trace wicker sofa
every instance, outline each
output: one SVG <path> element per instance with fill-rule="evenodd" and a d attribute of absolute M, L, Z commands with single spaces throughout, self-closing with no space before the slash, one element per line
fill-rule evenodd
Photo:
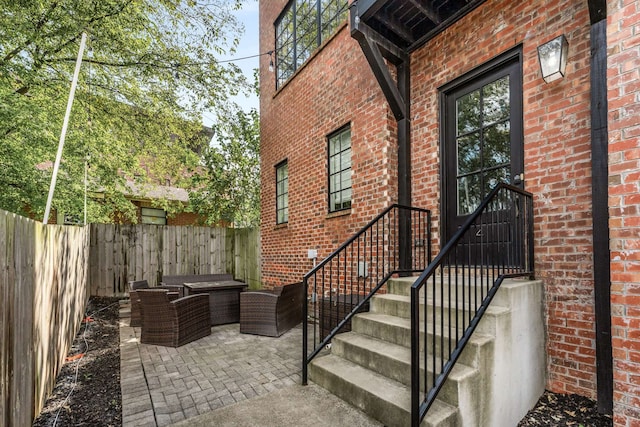
<path fill-rule="evenodd" d="M 209 299 L 208 294 L 192 295 L 171 301 L 168 296 L 169 291 L 165 289 L 142 289 L 137 291 L 140 302 L 141 314 L 141 343 L 177 347 L 211 334 Z"/>
<path fill-rule="evenodd" d="M 305 296 L 302 282 L 282 286 L 270 291 L 248 291 L 240 294 L 240 333 L 278 337 L 291 329 L 302 321 L 302 313 Z"/>

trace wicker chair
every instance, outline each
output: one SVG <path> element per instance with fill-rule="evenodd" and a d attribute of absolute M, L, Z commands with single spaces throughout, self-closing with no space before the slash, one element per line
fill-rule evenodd
<path fill-rule="evenodd" d="M 130 327 L 141 327 L 141 315 L 139 299 L 136 292 L 141 289 L 150 289 L 150 287 L 147 280 L 140 280 L 136 281 L 129 281 L 130 311 Z M 181 295 L 180 290 L 171 286 L 163 287 L 153 288 L 154 289 L 168 289 L 171 291 L 168 295 L 170 300 L 175 300 Z"/>
<path fill-rule="evenodd" d="M 240 293 L 240 333 L 278 337 L 286 332 L 301 322 L 303 305 L 305 298 L 302 282 L 283 286 L 271 291 L 249 291 Z"/>
<path fill-rule="evenodd" d="M 141 326 L 141 322 L 140 305 L 139 299 L 137 295 L 137 290 L 142 289 L 149 289 L 148 280 L 141 280 L 137 281 L 129 281 L 130 311 L 131 309 L 130 320 L 130 327 L 137 327 Z"/>
<path fill-rule="evenodd" d="M 211 334 L 209 296 L 205 294 L 190 295 L 170 302 L 167 289 L 142 289 L 137 291 L 140 302 L 142 318 L 141 333 L 141 343 L 177 347 Z"/>

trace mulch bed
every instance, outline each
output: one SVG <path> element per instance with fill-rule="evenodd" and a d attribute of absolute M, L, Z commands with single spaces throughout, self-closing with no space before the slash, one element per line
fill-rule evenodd
<path fill-rule="evenodd" d="M 76 338 L 58 377 L 53 392 L 33 425 L 37 427 L 66 426 L 101 426 L 118 427 L 122 426 L 122 408 L 120 382 L 119 325 L 118 321 L 119 307 L 118 299 L 91 297 L 86 312 L 94 321 L 84 322 Z M 599 414 L 594 401 L 578 395 L 562 395 L 549 392 L 545 392 L 536 405 L 519 423 L 518 427 L 562 426 L 609 427 L 613 425 L 611 417 Z"/>
<path fill-rule="evenodd" d="M 122 410 L 120 380 L 119 324 L 119 304 L 116 298 L 91 297 L 85 312 L 85 318 L 57 378 L 54 390 L 33 425 L 38 427 L 63 426 L 122 426 Z"/>
<path fill-rule="evenodd" d="M 543 426 L 608 427 L 613 425 L 611 417 L 604 415 L 598 413 L 595 402 L 585 397 L 574 394 L 566 394 L 568 395 L 557 394 L 546 391 L 533 409 L 529 411 L 523 419 L 518 425 L 518 427 L 532 427 Z"/>

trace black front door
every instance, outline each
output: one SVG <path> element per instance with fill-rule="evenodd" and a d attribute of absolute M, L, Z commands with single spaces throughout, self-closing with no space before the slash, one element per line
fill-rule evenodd
<path fill-rule="evenodd" d="M 523 186 L 522 83 L 519 50 L 506 59 L 502 58 L 473 72 L 466 78 L 459 79 L 449 88 L 443 90 L 443 170 L 443 219 L 445 243 L 452 236 L 494 187 L 501 182 Z M 465 241 L 473 246 L 481 243 L 489 247 L 498 248 L 491 242 L 499 238 L 502 246 L 508 233 L 505 229 L 506 221 L 477 226 Z M 495 258 L 491 256 L 478 260 L 464 260 L 481 264 Z"/>

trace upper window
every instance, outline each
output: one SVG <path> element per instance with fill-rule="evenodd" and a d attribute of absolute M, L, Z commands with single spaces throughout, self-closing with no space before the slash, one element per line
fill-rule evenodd
<path fill-rule="evenodd" d="M 275 48 L 276 56 L 276 83 L 279 88 L 310 56 L 315 49 L 334 32 L 338 25 L 346 19 L 348 7 L 348 0 L 291 0 L 285 8 L 275 24 L 276 42 Z"/>
<path fill-rule="evenodd" d="M 288 164 L 286 161 L 276 166 L 276 224 L 288 223 Z"/>
<path fill-rule="evenodd" d="M 147 224 L 166 225 L 166 212 L 162 209 L 146 208 L 142 207 L 141 210 L 141 224 Z"/>
<path fill-rule="evenodd" d="M 350 208 L 352 192 L 351 183 L 351 137 L 350 128 L 348 127 L 330 136 L 328 142 L 329 164 L 329 212 L 333 212 Z"/>

